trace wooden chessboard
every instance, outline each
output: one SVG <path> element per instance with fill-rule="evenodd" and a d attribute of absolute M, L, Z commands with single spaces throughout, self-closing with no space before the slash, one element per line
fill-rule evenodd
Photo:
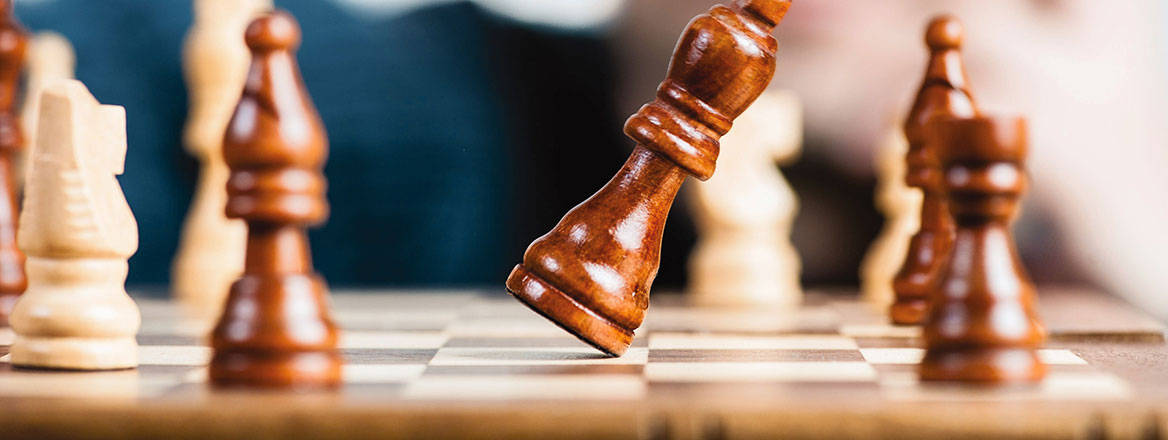
<path fill-rule="evenodd" d="M 1040 294 L 1050 338 L 1041 355 L 1051 366 L 1050 376 L 1037 387 L 993 388 L 918 383 L 913 369 L 922 354 L 917 329 L 888 326 L 880 311 L 842 295 L 812 294 L 798 311 L 688 309 L 677 296 L 656 295 L 644 327 L 624 357 L 606 358 L 505 295 L 468 292 L 335 292 L 334 316 L 345 331 L 341 342 L 347 361 L 344 387 L 336 392 L 269 392 L 212 390 L 205 385 L 209 349 L 202 344 L 207 324 L 187 317 L 169 302 L 141 299 L 140 369 L 93 373 L 16 370 L 0 357 L 0 438 L 31 437 L 207 438 L 225 434 L 270 438 L 297 436 L 360 438 L 424 437 L 751 438 L 760 435 L 807 436 L 1032 435 L 1055 438 L 1085 435 L 1144 436 L 1168 433 L 1168 354 L 1162 326 L 1118 300 L 1085 290 L 1043 289 Z M 0 335 L 0 354 L 6 354 L 11 333 Z"/>

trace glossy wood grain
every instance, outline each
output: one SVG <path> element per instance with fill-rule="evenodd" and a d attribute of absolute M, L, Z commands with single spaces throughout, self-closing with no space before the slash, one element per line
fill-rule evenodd
<path fill-rule="evenodd" d="M 11 0 L 0 0 L 0 326 L 5 326 L 17 299 L 27 288 L 27 279 L 24 268 L 25 256 L 17 247 L 16 238 L 19 214 L 19 205 L 15 169 L 15 162 L 24 146 L 23 138 L 15 107 L 27 43 L 27 33 L 15 18 Z"/>
<path fill-rule="evenodd" d="M 1035 289 L 1018 257 L 1010 227 L 1026 185 L 1024 164 L 1027 153 L 1027 130 L 1024 118 L 936 118 L 928 127 L 944 171 L 943 180 L 949 201 L 949 210 L 956 223 L 956 237 L 949 262 L 940 275 L 930 313 L 924 328 L 926 355 L 920 366 L 921 377 L 926 380 L 951 380 L 985 382 L 1036 381 L 1045 376 L 1046 368 L 1038 358 L 1037 351 L 1045 338 L 1035 310 Z"/>
<path fill-rule="evenodd" d="M 210 381 L 217 385 L 277 386 L 334 386 L 340 383 L 341 360 L 337 350 L 337 330 L 329 314 L 325 281 L 313 271 L 305 227 L 322 223 L 328 217 L 324 175 L 320 172 L 325 160 L 327 141 L 322 123 L 302 83 L 293 53 L 300 40 L 299 26 L 289 14 L 277 11 L 253 20 L 244 36 L 253 56 L 243 94 L 226 131 L 223 156 L 231 170 L 226 211 L 228 217 L 242 219 L 249 225 L 244 275 L 232 285 L 221 319 L 212 334 L 213 357 L 210 366 Z"/>
<path fill-rule="evenodd" d="M 905 261 L 893 281 L 895 299 L 889 310 L 892 322 L 905 325 L 920 324 L 927 311 L 929 297 L 936 284 L 937 275 L 945 263 L 954 238 L 954 228 L 945 200 L 935 148 L 927 142 L 924 125 L 937 116 L 974 116 L 977 111 L 970 91 L 960 52 L 964 37 L 962 25 L 953 16 L 938 16 L 927 25 L 925 40 L 930 55 L 924 78 L 904 125 L 904 132 L 909 144 L 906 180 L 908 186 L 918 188 L 923 192 L 919 230 L 911 239 Z"/>
<path fill-rule="evenodd" d="M 718 5 L 692 20 L 678 42 L 665 80 L 659 86 L 655 100 L 644 106 L 626 122 L 625 133 L 638 143 L 628 160 L 612 180 L 590 198 L 567 213 L 552 231 L 532 243 L 505 283 L 513 295 L 565 329 L 610 355 L 621 355 L 631 343 L 634 330 L 640 326 L 649 302 L 649 291 L 658 268 L 662 232 L 670 206 L 687 174 L 704 180 L 713 174 L 719 147 L 718 139 L 730 129 L 732 121 L 762 93 L 774 73 L 777 42 L 769 33 L 782 20 L 791 2 L 776 0 L 738 0 L 729 6 Z"/>

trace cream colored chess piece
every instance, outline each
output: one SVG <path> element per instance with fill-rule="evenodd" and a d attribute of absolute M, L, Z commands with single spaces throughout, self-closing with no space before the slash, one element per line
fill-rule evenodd
<path fill-rule="evenodd" d="M 195 22 L 186 39 L 184 54 L 184 63 L 191 105 L 184 135 L 186 149 L 200 161 L 201 170 L 194 197 L 183 228 L 180 245 L 172 267 L 172 288 L 181 303 L 197 317 L 212 320 L 218 316 L 232 282 L 237 279 L 243 270 L 247 227 L 242 221 L 225 218 L 226 184 L 229 172 L 222 155 L 222 142 L 226 127 L 242 90 L 251 56 L 242 36 L 247 25 L 258 13 L 271 8 L 271 0 L 195 0 Z"/>
<path fill-rule="evenodd" d="M 137 225 L 115 176 L 122 173 L 126 151 L 125 113 L 123 107 L 99 104 L 82 83 L 74 80 L 57 80 L 46 86 L 41 96 L 37 143 L 30 154 L 18 239 L 19 246 L 27 256 L 28 289 L 17 302 L 10 320 L 16 337 L 11 347 L 11 362 L 18 366 L 88 370 L 129 368 L 137 366 L 137 347 L 135 336 L 140 324 L 139 309 L 123 289 L 128 269 L 127 260 L 138 247 Z"/>
<path fill-rule="evenodd" d="M 905 156 L 908 146 L 899 122 L 890 126 L 885 137 L 876 152 L 875 163 L 878 179 L 875 198 L 876 206 L 885 215 L 885 224 L 879 235 L 871 245 L 862 262 L 860 275 L 862 295 L 865 300 L 881 307 L 886 307 L 894 300 L 892 281 L 905 259 L 911 237 L 919 227 L 919 214 L 923 196 L 919 189 L 910 187 L 905 184 L 906 163 Z"/>
<path fill-rule="evenodd" d="M 20 113 L 22 132 L 25 136 L 26 145 L 35 145 L 37 116 L 39 112 L 39 99 L 41 92 L 48 83 L 61 79 L 70 79 L 74 77 L 75 56 L 72 47 L 67 39 L 61 35 L 53 32 L 39 32 L 30 39 L 26 55 L 26 80 L 25 97 Z M 17 182 L 23 183 L 24 160 L 18 160 Z M 27 149 L 21 152 L 26 158 L 28 153 Z"/>
<path fill-rule="evenodd" d="M 717 172 L 707 182 L 694 182 L 687 195 L 699 230 L 699 240 L 689 261 L 689 297 L 695 304 L 718 306 L 751 306 L 756 305 L 793 306 L 801 303 L 802 295 L 799 278 L 801 267 L 799 256 L 789 240 L 792 224 L 799 205 L 796 196 L 777 168 L 778 162 L 792 160 L 800 151 L 802 139 L 801 108 L 797 98 L 789 92 L 767 91 L 741 115 L 727 135 L 722 139 Z"/>

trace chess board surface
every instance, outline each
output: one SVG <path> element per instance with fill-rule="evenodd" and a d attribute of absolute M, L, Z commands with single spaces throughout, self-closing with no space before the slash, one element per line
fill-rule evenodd
<path fill-rule="evenodd" d="M 0 424 L 17 436 L 201 437 L 218 433 L 273 437 L 309 433 L 316 437 L 383 438 L 399 435 L 608 437 L 631 438 L 749 438 L 759 434 L 814 435 L 857 435 L 901 433 L 1073 436 L 1101 433 L 1162 436 L 1168 422 L 1168 357 L 1163 327 L 1117 300 L 1085 290 L 1042 289 L 1042 310 L 1051 336 L 1041 356 L 1050 366 L 1049 378 L 1037 386 L 1002 388 L 919 383 L 914 369 L 922 354 L 918 328 L 889 326 L 879 310 L 843 295 L 811 294 L 805 306 L 795 311 L 767 309 L 707 309 L 687 307 L 680 298 L 658 295 L 630 350 L 620 358 L 607 358 L 503 294 L 475 292 L 341 291 L 333 295 L 334 316 L 344 332 L 340 343 L 346 359 L 344 387 L 334 392 L 212 390 L 205 384 L 210 350 L 203 344 L 209 323 L 189 317 L 170 302 L 141 298 L 140 369 L 93 373 L 14 369 L 0 356 Z M 12 334 L 0 332 L 0 354 L 5 354 Z"/>

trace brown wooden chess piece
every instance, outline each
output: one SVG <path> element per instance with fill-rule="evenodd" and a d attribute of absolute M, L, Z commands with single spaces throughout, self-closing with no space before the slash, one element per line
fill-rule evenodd
<path fill-rule="evenodd" d="M 1024 163 L 1027 152 L 1027 131 L 1025 118 L 936 118 L 928 127 L 944 171 L 943 180 L 949 199 L 949 210 L 956 223 L 956 234 L 951 257 L 941 273 L 924 330 L 926 354 L 920 366 L 921 379 L 984 382 L 1033 381 L 1041 379 L 1047 370 L 1036 354 L 1045 336 L 1035 312 L 1035 289 L 1018 257 L 1010 228 L 1020 198 L 1026 186 Z"/>
<path fill-rule="evenodd" d="M 337 349 L 337 332 L 329 313 L 324 280 L 313 272 L 305 227 L 322 223 L 327 218 L 326 183 L 321 171 L 326 155 L 327 141 L 322 123 L 304 87 L 293 53 L 300 40 L 300 30 L 294 18 L 281 10 L 255 19 L 246 29 L 245 40 L 253 55 L 243 93 L 227 128 L 224 141 L 224 157 L 231 170 L 226 211 L 228 217 L 244 219 L 248 228 L 244 275 L 232 285 L 223 313 L 212 334 L 213 357 L 210 364 L 210 380 L 216 385 L 282 386 L 335 386 L 340 384 L 342 362 Z"/>
<path fill-rule="evenodd" d="M 933 19 L 927 27 L 925 39 L 930 55 L 924 79 L 904 124 L 904 132 L 910 146 L 906 158 L 907 164 L 906 185 L 920 189 L 923 193 L 919 230 L 911 239 L 905 261 L 893 281 L 895 299 L 890 308 L 890 317 L 893 323 L 904 325 L 920 324 L 927 312 L 928 300 L 935 285 L 939 270 L 943 267 L 952 244 L 954 228 L 944 197 L 939 167 L 934 148 L 927 143 L 924 126 L 930 120 L 939 116 L 973 117 L 977 112 L 969 87 L 960 52 L 964 31 L 959 21 L 950 16 L 940 16 Z"/>
<path fill-rule="evenodd" d="M 533 242 L 506 282 L 507 291 L 566 330 L 610 355 L 621 355 L 631 343 L 634 330 L 640 326 L 649 300 L 649 290 L 658 268 L 662 232 L 671 204 L 687 174 L 705 180 L 713 174 L 719 147 L 718 139 L 730 129 L 733 119 L 743 112 L 767 86 L 774 72 L 777 41 L 769 34 L 789 9 L 789 0 L 736 0 L 731 6 L 717 5 L 692 20 L 677 43 L 666 79 L 658 89 L 655 100 L 644 106 L 625 123 L 625 133 L 638 143 L 622 169 L 597 193 L 567 213 L 553 230 Z"/>
<path fill-rule="evenodd" d="M 16 237 L 18 226 L 19 206 L 15 176 L 15 163 L 23 146 L 23 138 L 15 107 L 16 100 L 27 44 L 27 33 L 14 17 L 12 0 L 0 0 L 0 326 L 5 326 L 17 299 L 28 288 L 24 265 L 26 256 L 18 249 Z"/>

